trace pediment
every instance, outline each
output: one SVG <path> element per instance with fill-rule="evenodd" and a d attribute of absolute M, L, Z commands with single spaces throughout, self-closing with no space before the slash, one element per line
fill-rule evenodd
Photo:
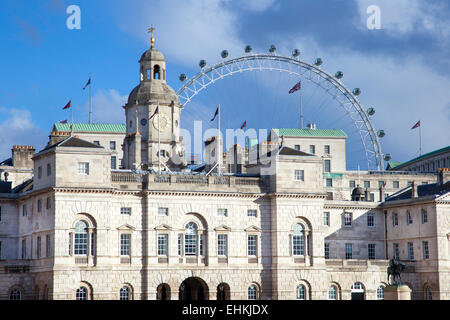
<path fill-rule="evenodd" d="M 225 225 L 220 225 L 222 226 L 219 226 L 213 229 L 216 231 L 226 231 L 230 232 L 231 230 L 231 228 Z"/>
<path fill-rule="evenodd" d="M 161 225 L 156 226 L 154 229 L 158 231 L 171 231 L 172 229 L 171 227 L 165 224 L 161 224 Z"/>
<path fill-rule="evenodd" d="M 261 229 L 258 227 L 255 226 L 251 226 L 245 229 L 244 230 L 244 231 L 249 232 L 261 232 Z"/>
<path fill-rule="evenodd" d="M 120 226 L 116 229 L 118 230 L 122 230 L 123 232 L 123 230 L 134 231 L 135 229 L 136 228 L 128 224 L 125 224 Z"/>

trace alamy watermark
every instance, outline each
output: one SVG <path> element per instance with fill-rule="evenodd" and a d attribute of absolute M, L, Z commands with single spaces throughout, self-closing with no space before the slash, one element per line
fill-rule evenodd
<path fill-rule="evenodd" d="M 379 6 L 375 5 L 371 5 L 367 8 L 366 12 L 369 16 L 367 19 L 366 25 L 369 30 L 373 30 L 377 29 L 377 30 L 381 29 L 381 10 Z"/>
<path fill-rule="evenodd" d="M 66 21 L 66 25 L 69 30 L 80 29 L 81 29 L 81 10 L 79 6 L 77 5 L 69 5 L 66 10 L 66 13 L 70 15 L 69 16 Z"/>

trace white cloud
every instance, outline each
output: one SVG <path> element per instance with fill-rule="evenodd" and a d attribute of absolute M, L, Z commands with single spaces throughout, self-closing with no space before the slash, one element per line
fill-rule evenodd
<path fill-rule="evenodd" d="M 99 88 L 101 89 L 96 89 L 96 93 L 92 98 L 93 122 L 96 123 L 125 123 L 125 112 L 122 107 L 127 103 L 128 95 L 121 95 L 117 90 L 113 89 L 103 89 Z M 86 101 L 82 107 L 83 111 L 82 114 L 85 115 L 82 119 L 74 119 L 74 122 L 80 121 L 88 122 L 89 108 L 89 101 Z"/>
<path fill-rule="evenodd" d="M 10 157 L 11 157 L 11 150 L 13 145 L 33 145 L 37 151 L 44 147 L 47 141 L 45 133 L 35 124 L 33 122 L 31 118 L 31 114 L 28 110 L 22 109 L 11 109 L 0 107 L 0 113 L 4 116 L 4 120 L 0 124 L 0 161 Z"/>
<path fill-rule="evenodd" d="M 247 9 L 253 11 L 261 12 L 266 10 L 273 6 L 273 4 L 277 1 L 275 0 L 239 0 L 242 6 Z"/>

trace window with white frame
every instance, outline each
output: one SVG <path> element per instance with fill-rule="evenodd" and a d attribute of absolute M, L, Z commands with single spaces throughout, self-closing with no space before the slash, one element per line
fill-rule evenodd
<path fill-rule="evenodd" d="M 344 212 L 344 226 L 348 227 L 352 226 L 352 213 L 348 212 Z"/>
<path fill-rule="evenodd" d="M 51 209 L 51 199 L 52 198 L 48 197 L 46 199 L 46 207 L 47 211 L 49 209 Z"/>
<path fill-rule="evenodd" d="M 380 285 L 377 289 L 377 300 L 384 300 L 384 286 Z"/>
<path fill-rule="evenodd" d="M 248 256 L 256 256 L 257 254 L 257 235 L 248 235 L 247 237 L 248 241 L 247 242 Z"/>
<path fill-rule="evenodd" d="M 182 254 L 182 240 L 183 236 L 182 234 L 178 234 L 178 239 L 177 243 L 178 247 L 178 255 L 181 256 Z"/>
<path fill-rule="evenodd" d="M 50 235 L 46 235 L 46 257 L 50 257 L 51 252 L 51 248 Z"/>
<path fill-rule="evenodd" d="M 218 236 L 217 241 L 218 239 L 217 247 L 218 255 L 221 256 L 227 256 L 228 240 L 228 235 L 226 234 L 218 234 Z"/>
<path fill-rule="evenodd" d="M 364 181 L 364 188 L 370 188 L 370 181 Z"/>
<path fill-rule="evenodd" d="M 119 296 L 120 300 L 130 300 L 130 288 L 128 286 L 124 286 L 120 289 Z"/>
<path fill-rule="evenodd" d="M 329 259 L 329 243 L 325 243 L 324 246 L 324 257 L 325 259 Z"/>
<path fill-rule="evenodd" d="M 222 216 L 226 217 L 228 216 L 227 209 L 223 208 L 218 208 L 217 210 L 217 214 L 218 216 Z"/>
<path fill-rule="evenodd" d="M 367 226 L 369 227 L 373 227 L 375 226 L 374 221 L 374 214 L 372 213 L 368 213 L 367 216 Z"/>
<path fill-rule="evenodd" d="M 330 212 L 324 212 L 323 217 L 323 223 L 325 226 L 329 226 L 330 224 Z"/>
<path fill-rule="evenodd" d="M 27 216 L 27 206 L 28 205 L 24 204 L 22 206 L 22 216 Z"/>
<path fill-rule="evenodd" d="M 74 254 L 77 255 L 87 255 L 88 253 L 88 226 L 86 222 L 81 220 L 82 221 L 78 221 L 75 227 L 74 249 Z"/>
<path fill-rule="evenodd" d="M 111 169 L 115 170 L 117 167 L 117 157 L 115 156 L 111 156 Z"/>
<path fill-rule="evenodd" d="M 248 209 L 247 212 L 247 216 L 252 217 L 256 217 L 257 215 L 257 210 L 255 209 Z"/>
<path fill-rule="evenodd" d="M 327 173 L 331 172 L 331 160 L 324 160 L 324 172 L 328 172 Z"/>
<path fill-rule="evenodd" d="M 413 221 L 412 216 L 409 210 L 406 211 L 406 215 L 407 225 L 409 225 L 413 223 Z"/>
<path fill-rule="evenodd" d="M 425 260 L 429 259 L 429 252 L 428 241 L 423 241 L 422 243 L 423 255 L 423 259 Z"/>
<path fill-rule="evenodd" d="M 116 142 L 114 141 L 110 141 L 110 149 L 112 150 L 116 150 Z"/>
<path fill-rule="evenodd" d="M 421 209 L 422 224 L 423 224 L 427 223 L 428 219 L 427 211 L 425 209 Z"/>
<path fill-rule="evenodd" d="M 324 145 L 324 154 L 325 154 L 329 155 L 330 153 L 330 145 Z"/>
<path fill-rule="evenodd" d="M 89 175 L 89 163 L 87 162 L 78 162 L 78 174 L 83 175 Z"/>
<path fill-rule="evenodd" d="M 306 289 L 304 285 L 298 285 L 296 289 L 296 299 L 299 300 L 305 300 L 306 298 Z"/>
<path fill-rule="evenodd" d="M 158 255 L 167 256 L 168 254 L 168 234 L 158 234 L 157 239 L 157 249 Z"/>
<path fill-rule="evenodd" d="M 294 148 L 296 151 L 301 151 L 301 149 L 300 145 L 295 145 Z"/>
<path fill-rule="evenodd" d="M 408 242 L 407 244 L 408 256 L 408 260 L 414 260 L 414 249 L 413 244 L 412 242 Z"/>
<path fill-rule="evenodd" d="M 352 259 L 352 244 L 346 243 L 345 246 L 345 259 Z"/>
<path fill-rule="evenodd" d="M 333 182 L 332 178 L 326 178 L 326 187 L 331 187 L 333 186 Z"/>
<path fill-rule="evenodd" d="M 88 291 L 87 288 L 82 286 L 76 290 L 76 300 L 87 300 L 88 295 Z"/>
<path fill-rule="evenodd" d="M 123 215 L 131 215 L 131 209 L 132 211 L 131 207 L 121 207 L 120 210 L 120 214 Z"/>
<path fill-rule="evenodd" d="M 397 243 L 393 243 L 393 258 L 398 260 L 399 258 L 399 244 Z"/>
<path fill-rule="evenodd" d="M 376 254 L 375 251 L 375 244 L 371 243 L 372 244 L 368 244 L 368 259 L 375 259 Z"/>
<path fill-rule="evenodd" d="M 130 256 L 131 240 L 131 234 L 127 233 L 125 233 L 120 235 L 120 255 L 123 256 Z"/>
<path fill-rule="evenodd" d="M 356 184 L 354 180 L 350 180 L 352 181 L 349 181 L 349 187 L 351 188 L 355 188 Z"/>
<path fill-rule="evenodd" d="M 166 207 L 159 207 L 158 210 L 158 215 L 167 216 L 168 216 L 168 210 L 170 210 Z"/>
<path fill-rule="evenodd" d="M 304 255 L 305 243 L 305 234 L 303 225 L 299 224 L 295 224 L 294 227 L 292 239 L 292 243 L 293 255 Z"/>
<path fill-rule="evenodd" d="M 184 250 L 184 254 L 187 255 L 197 255 L 197 237 L 198 229 L 197 225 L 193 222 L 190 222 L 186 224 L 185 229 Z"/>
<path fill-rule="evenodd" d="M 304 181 L 304 170 L 295 170 L 294 173 L 294 180 L 297 181 Z"/>
<path fill-rule="evenodd" d="M 335 285 L 331 285 L 329 288 L 328 293 L 328 300 L 337 300 L 337 289 Z"/>
<path fill-rule="evenodd" d="M 392 212 L 392 223 L 394 227 L 397 226 L 398 226 L 398 214 L 394 212 L 393 214 Z"/>
<path fill-rule="evenodd" d="M 315 154 L 315 145 L 310 145 L 309 148 L 311 154 Z"/>
<path fill-rule="evenodd" d="M 395 189 L 399 188 L 399 181 L 393 181 L 393 188 Z"/>
<path fill-rule="evenodd" d="M 258 298 L 258 289 L 256 285 L 253 284 L 248 287 L 248 300 L 257 300 Z"/>

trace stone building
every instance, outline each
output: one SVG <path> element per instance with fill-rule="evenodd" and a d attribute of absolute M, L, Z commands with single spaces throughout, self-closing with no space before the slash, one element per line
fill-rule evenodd
<path fill-rule="evenodd" d="M 256 162 L 249 162 L 253 150 L 234 148 L 242 157 L 223 155 L 223 174 L 186 170 L 183 141 L 179 134 L 182 108 L 173 90 L 166 83 L 166 60 L 154 47 L 150 47 L 140 58 L 140 83 L 131 93 L 125 108 L 126 121 L 123 142 L 115 141 L 123 145 L 123 169 L 113 169 L 111 159 L 116 150 L 107 147 L 113 133 L 85 134 L 78 129 L 68 134 L 55 133 L 68 130 L 54 128 L 47 147 L 30 156 L 28 147 L 13 147 L 13 160 L 17 149 L 27 149 L 25 161 L 5 161 L 0 170 L 19 173 L 9 176 L 11 186 L 0 189 L 0 299 L 284 299 L 383 299 L 383 287 L 387 284 L 386 271 L 395 243 L 400 259 L 409 265 L 403 277 L 412 290 L 413 299 L 449 299 L 450 208 L 448 171 L 427 174 L 371 172 L 350 172 L 345 169 L 345 132 L 336 137 L 307 138 L 298 134 L 282 139 L 281 129 L 273 129 L 272 140 L 258 145 L 270 146 L 268 152 L 258 153 Z M 244 158 L 242 166 L 230 165 L 229 158 Z M 406 227 L 403 216 L 406 211 L 412 215 Z M 314 145 L 317 141 L 316 153 L 302 147 Z M 389 223 L 398 213 L 398 227 Z M 370 181 L 370 185 L 359 186 L 355 181 Z M 332 186 L 327 185 L 327 179 L 332 179 Z M 211 148 L 215 138 L 207 143 Z"/>

